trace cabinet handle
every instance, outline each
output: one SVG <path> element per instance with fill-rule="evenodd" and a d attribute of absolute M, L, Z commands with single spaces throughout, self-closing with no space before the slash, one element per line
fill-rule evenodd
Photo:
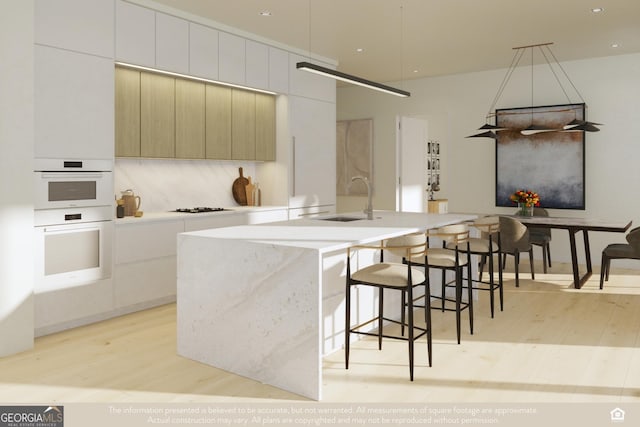
<path fill-rule="evenodd" d="M 298 214 L 298 217 L 311 216 L 325 214 L 327 214 L 331 212 L 327 210 L 323 211 L 321 211 L 309 213 L 304 213 Z"/>
<path fill-rule="evenodd" d="M 292 192 L 292 196 L 293 198 L 296 194 L 296 139 L 294 135 L 292 138 Z"/>

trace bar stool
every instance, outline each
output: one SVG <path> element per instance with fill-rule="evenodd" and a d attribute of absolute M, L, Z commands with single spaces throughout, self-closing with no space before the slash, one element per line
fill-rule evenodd
<path fill-rule="evenodd" d="M 480 237 L 469 237 L 470 254 L 475 255 L 479 255 L 480 259 L 478 271 L 478 280 L 472 279 L 472 283 L 476 284 L 473 289 L 489 291 L 490 295 L 490 306 L 491 318 L 494 318 L 494 296 L 496 288 L 499 293 L 500 311 L 503 311 L 504 304 L 503 285 L 503 267 L 500 246 L 500 224 L 498 216 L 491 216 L 478 219 L 472 223 L 473 227 L 480 231 Z M 484 267 L 487 263 L 488 258 L 488 271 L 489 277 L 488 281 L 483 281 L 482 278 Z M 495 283 L 494 256 L 497 255 L 498 267 L 498 279 Z"/>
<path fill-rule="evenodd" d="M 418 233 L 387 240 L 384 244 L 378 246 L 360 245 L 347 249 L 346 295 L 345 336 L 345 368 L 349 369 L 350 337 L 352 333 L 363 335 L 374 336 L 378 337 L 378 349 L 382 350 L 382 338 L 387 338 L 407 341 L 408 345 L 410 380 L 414 379 L 414 342 L 426 334 L 427 342 L 428 364 L 432 367 L 432 346 L 430 302 L 430 292 L 426 278 L 424 268 L 417 268 L 412 259 L 419 259 L 423 265 L 426 246 L 426 238 L 424 233 Z M 372 319 L 351 327 L 351 290 L 352 286 L 371 286 L 378 289 L 378 315 Z M 380 262 L 352 272 L 351 265 L 352 252 L 359 249 L 374 249 L 382 251 Z M 385 289 L 402 292 L 401 320 L 384 317 L 383 308 Z M 424 313 L 425 328 L 414 325 L 414 292 L 418 286 L 424 288 L 424 295 L 426 302 Z M 402 325 L 401 335 L 393 335 L 385 334 L 383 330 L 385 321 L 391 323 Z M 401 263 L 384 261 L 384 250 L 393 253 L 405 261 Z M 377 321 L 377 331 L 360 330 Z M 408 331 L 406 338 L 404 332 L 405 326 Z M 405 302 L 407 302 L 407 314 L 405 314 Z"/>
<path fill-rule="evenodd" d="M 461 343 L 461 312 L 466 309 L 469 315 L 470 334 L 473 334 L 473 306 L 469 238 L 469 228 L 467 224 L 454 224 L 427 231 L 427 244 L 426 255 L 424 260 L 426 279 L 430 286 L 430 269 L 437 269 L 441 271 L 441 295 L 431 297 L 442 301 L 440 307 L 432 306 L 433 310 L 450 311 L 455 311 L 456 318 L 457 344 Z M 467 301 L 463 302 L 462 298 L 463 290 L 464 267 L 467 267 Z M 434 238 L 442 239 L 442 247 L 430 247 L 430 241 Z M 446 271 L 452 271 L 455 275 L 453 282 L 447 282 Z M 455 297 L 452 299 L 446 295 L 447 288 L 455 288 Z M 454 303 L 452 307 L 446 303 Z"/>

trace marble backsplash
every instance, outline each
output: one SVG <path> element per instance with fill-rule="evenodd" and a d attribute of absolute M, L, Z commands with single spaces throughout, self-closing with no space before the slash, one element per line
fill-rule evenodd
<path fill-rule="evenodd" d="M 199 206 L 216 207 L 232 207 L 237 205 L 232 195 L 232 183 L 239 175 L 239 167 L 243 168 L 244 177 L 252 176 L 255 180 L 255 164 L 251 162 L 217 161 L 209 160 L 145 159 L 127 159 L 119 158 L 115 160 L 114 175 L 114 189 L 116 197 L 120 197 L 120 192 L 131 188 L 137 196 L 141 196 L 141 205 L 140 210 L 150 212 L 167 211 L 179 208 L 186 208 Z"/>

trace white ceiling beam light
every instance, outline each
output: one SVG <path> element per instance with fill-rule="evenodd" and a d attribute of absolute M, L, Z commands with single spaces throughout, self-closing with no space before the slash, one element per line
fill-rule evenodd
<path fill-rule="evenodd" d="M 567 100 L 568 104 L 573 104 L 568 92 L 575 93 L 582 103 L 586 105 L 584 100 L 571 80 L 549 47 L 554 43 L 543 43 L 534 45 L 522 46 L 513 48 L 516 52 L 494 99 L 485 118 L 485 124 L 478 129 L 484 131 L 467 137 L 468 138 L 484 138 L 486 137 L 496 139 L 501 131 L 517 131 L 524 135 L 529 135 L 541 132 L 561 132 L 576 131 L 595 132 L 599 131 L 598 123 L 575 119 L 558 129 L 552 129 L 536 124 L 533 101 L 534 101 L 534 63 L 533 58 L 534 50 L 539 50 L 554 77 Z M 527 50 L 531 51 L 531 119 L 528 127 L 524 129 L 509 129 L 491 124 L 489 122 L 496 119 L 496 115 L 495 108 L 514 71 Z M 562 83 L 561 76 L 566 83 L 572 88 L 572 91 L 568 91 Z M 535 114 L 545 113 L 545 110 L 540 110 Z"/>
<path fill-rule="evenodd" d="M 389 86 L 352 75 L 335 70 L 330 69 L 313 63 L 303 61 L 296 64 L 296 68 L 342 81 L 397 96 L 404 97 L 409 97 L 411 93 L 406 91 Z"/>

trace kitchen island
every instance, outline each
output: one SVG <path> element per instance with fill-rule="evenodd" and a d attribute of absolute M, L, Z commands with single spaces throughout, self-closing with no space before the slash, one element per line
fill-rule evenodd
<path fill-rule="evenodd" d="M 344 339 L 344 285 L 346 266 L 346 248 L 473 219 L 475 215 L 405 213 L 375 210 L 373 220 L 365 220 L 362 214 L 348 214 L 342 216 L 361 219 L 350 221 L 321 218 L 292 220 L 259 225 L 237 226 L 178 234 L 177 297 L 177 331 L 178 353 L 183 356 L 317 400 L 321 400 L 322 380 L 322 356 L 340 348 Z M 358 315 L 362 318 L 372 317 L 376 306 L 374 293 L 362 290 L 356 298 Z M 374 251 L 361 251 L 353 261 L 360 267 L 374 262 Z"/>

